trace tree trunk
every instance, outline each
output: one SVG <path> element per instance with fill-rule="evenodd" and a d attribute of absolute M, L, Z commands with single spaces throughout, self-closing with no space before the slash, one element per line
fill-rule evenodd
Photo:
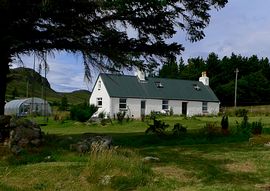
<path fill-rule="evenodd" d="M 9 57 L 4 54 L 0 52 L 0 115 L 4 115 L 5 98 L 7 83 L 7 75 L 9 71 L 9 64 L 10 60 Z"/>

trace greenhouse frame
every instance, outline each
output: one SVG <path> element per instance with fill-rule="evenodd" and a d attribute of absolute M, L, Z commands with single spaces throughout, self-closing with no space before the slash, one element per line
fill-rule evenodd
<path fill-rule="evenodd" d="M 52 114 L 52 112 L 51 108 L 49 104 L 46 100 L 40 98 L 34 97 L 30 98 L 14 100 L 10 101 L 5 104 L 5 115 L 14 115 L 19 117 L 24 116 L 30 115 L 30 114 L 42 116 L 48 116 Z"/>

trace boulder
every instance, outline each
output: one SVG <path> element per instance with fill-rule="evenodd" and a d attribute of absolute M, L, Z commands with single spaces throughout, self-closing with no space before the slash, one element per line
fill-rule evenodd
<path fill-rule="evenodd" d="M 10 125 L 13 129 L 10 133 L 9 140 L 8 144 L 11 151 L 13 153 L 17 155 L 18 154 L 23 150 L 32 147 L 37 147 L 41 145 L 44 140 L 43 139 L 43 134 L 41 130 L 39 125 L 27 119 L 23 118 L 18 119 L 14 118 L 13 117 L 10 121 Z"/>
<path fill-rule="evenodd" d="M 96 152 L 108 149 L 110 149 L 112 145 L 112 138 L 108 136 L 91 136 L 87 138 L 84 138 L 86 139 L 80 141 L 75 144 L 71 144 L 70 147 L 70 149 L 76 151 L 80 153 L 92 152 Z"/>

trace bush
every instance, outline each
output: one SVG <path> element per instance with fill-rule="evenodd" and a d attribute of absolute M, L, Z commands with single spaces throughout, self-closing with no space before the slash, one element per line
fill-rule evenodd
<path fill-rule="evenodd" d="M 98 110 L 98 107 L 92 104 L 90 106 L 85 103 L 81 104 L 80 104 L 72 107 L 70 111 L 70 116 L 72 120 L 80 121 L 81 122 L 85 122 L 90 119 L 93 114 Z"/>
<path fill-rule="evenodd" d="M 163 122 L 160 120 L 153 119 L 153 124 L 148 124 L 149 127 L 147 128 L 145 132 L 146 134 L 150 133 L 150 132 L 159 136 L 161 136 L 165 135 L 165 131 L 167 127 L 168 129 L 169 125 L 167 124 L 164 123 L 166 122 Z"/>
<path fill-rule="evenodd" d="M 125 117 L 126 113 L 125 111 L 119 111 L 117 114 L 117 121 L 121 124 L 122 124 Z"/>
<path fill-rule="evenodd" d="M 235 112 L 235 116 L 239 117 L 243 117 L 247 116 L 248 112 L 248 110 L 244 109 L 236 109 Z"/>
<path fill-rule="evenodd" d="M 206 135 L 207 138 L 211 139 L 219 135 L 220 135 L 220 127 L 216 124 L 218 123 L 212 122 L 208 122 L 210 123 L 206 123 L 206 125 L 204 127 L 201 131 L 202 134 Z"/>
<path fill-rule="evenodd" d="M 229 122 L 228 117 L 227 115 L 223 115 L 221 122 L 221 126 L 222 130 L 228 130 L 229 126 Z"/>
<path fill-rule="evenodd" d="M 182 125 L 183 124 L 177 123 L 173 126 L 175 127 L 172 129 L 173 135 L 179 136 L 185 134 L 187 132 L 187 128 Z"/>
<path fill-rule="evenodd" d="M 248 137 L 250 137 L 251 133 L 251 125 L 248 121 L 248 117 L 249 116 L 245 115 L 242 120 L 240 124 L 237 121 L 237 134 L 242 135 Z"/>
<path fill-rule="evenodd" d="M 257 122 L 253 122 L 251 125 L 251 133 L 254 135 L 260 135 L 262 132 L 263 126 L 261 122 L 261 121 Z"/>
<path fill-rule="evenodd" d="M 58 112 L 54 112 L 53 118 L 56 122 L 57 121 L 61 123 L 64 123 L 64 121 L 70 119 L 70 112 L 64 111 L 59 112 L 58 110 Z"/>

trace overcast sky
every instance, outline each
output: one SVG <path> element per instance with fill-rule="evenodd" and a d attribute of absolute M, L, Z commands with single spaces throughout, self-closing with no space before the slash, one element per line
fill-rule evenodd
<path fill-rule="evenodd" d="M 215 10 L 211 11 L 211 18 L 210 25 L 204 30 L 206 35 L 204 39 L 198 42 L 192 43 L 188 42 L 184 33 L 178 33 L 174 38 L 175 41 L 184 45 L 185 49 L 181 56 L 186 60 L 191 57 L 196 57 L 200 56 L 206 58 L 210 52 L 215 52 L 221 58 L 224 56 L 230 56 L 232 52 L 245 56 L 258 55 L 258 57 L 270 57 L 270 18 L 269 14 L 270 0 L 230 0 L 226 7 L 218 11 Z M 48 61 L 50 69 L 47 77 L 53 89 L 62 92 L 68 92 L 81 89 L 86 89 L 91 91 L 93 84 L 86 83 L 84 80 L 84 75 L 83 66 L 80 55 L 72 55 L 65 53 L 56 53 L 54 58 L 49 58 Z M 33 57 L 25 57 L 24 62 L 26 67 L 33 67 Z M 93 76 L 97 76 L 97 72 L 95 72 Z M 92 78 L 94 83 L 96 79 Z"/>

